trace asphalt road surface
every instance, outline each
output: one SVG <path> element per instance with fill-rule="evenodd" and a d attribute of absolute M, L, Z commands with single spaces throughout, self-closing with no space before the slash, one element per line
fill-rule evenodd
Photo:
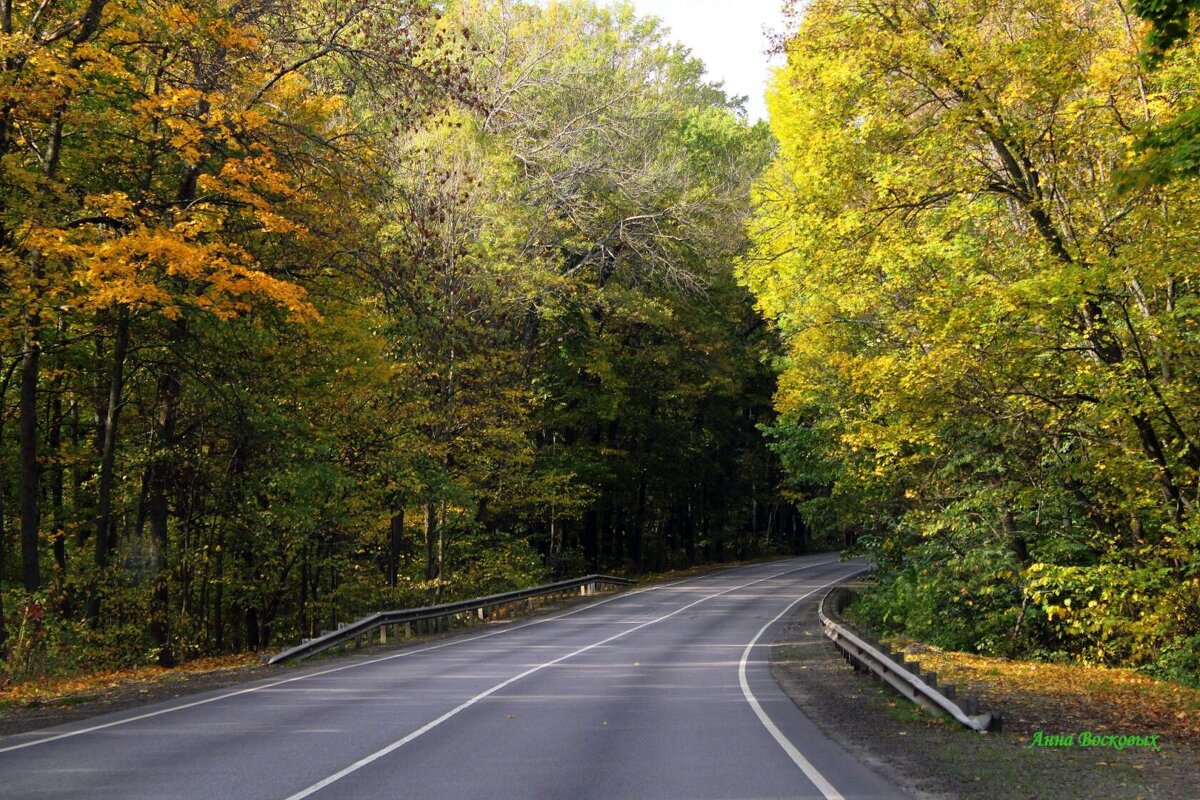
<path fill-rule="evenodd" d="M 860 563 L 839 563 L 835 555 L 817 555 L 735 569 L 609 597 L 549 618 L 489 626 L 457 637 L 350 662 L 335 660 L 242 686 L 0 739 L 0 798 L 246 799 L 297 800 L 304 798 L 449 800 L 679 798 L 898 798 L 903 794 L 822 735 L 783 694 L 769 673 L 768 647 L 794 604 L 812 600 L 822 588 L 862 569 Z"/>

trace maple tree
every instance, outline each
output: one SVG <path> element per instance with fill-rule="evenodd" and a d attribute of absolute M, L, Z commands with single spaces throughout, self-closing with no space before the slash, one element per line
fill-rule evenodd
<path fill-rule="evenodd" d="M 182 460 L 176 440 L 184 380 L 206 319 L 226 322 L 276 308 L 290 325 L 319 317 L 302 275 L 323 268 L 349 238 L 321 217 L 332 200 L 353 211 L 356 197 L 341 187 L 333 170 L 353 170 L 366 144 L 328 70 L 334 60 L 363 77 L 390 80 L 412 68 L 414 45 L 384 37 L 387 25 L 418 28 L 435 13 L 429 6 L 355 3 L 314 13 L 278 3 L 94 4 L 6 4 L 3 222 L 7 320 L 23 319 L 20 397 L 22 564 L 26 591 L 39 590 L 42 462 L 50 462 L 58 592 L 66 591 L 66 527 L 73 527 L 76 550 L 90 537 L 93 569 L 83 571 L 88 617 L 98 626 L 117 533 L 117 478 L 123 409 L 138 402 L 143 435 L 125 470 L 141 468 L 136 534 L 148 523 L 151 638 L 164 663 L 172 660 L 167 630 L 172 497 Z M 434 60 L 427 60 L 424 91 L 440 81 L 452 96 L 460 83 Z M 38 404 L 42 393 L 52 394 L 48 437 L 55 452 L 47 454 L 39 439 Z M 400 116 L 422 93 L 390 90 L 381 99 Z M 74 520 L 62 508 L 66 464 L 74 465 Z M 92 413 L 92 454 L 81 447 L 81 415 Z M 81 344 L 94 347 L 95 383 L 90 382 Z M 54 372 L 41 388 L 43 353 L 53 357 Z M 131 367 L 144 373 L 132 397 L 128 390 Z M 72 443 L 63 442 L 62 431 L 69 423 Z"/>
<path fill-rule="evenodd" d="M 456 2 L 232 3 L 225 0 L 5 1 L 0 80 L 0 338 L 8 354 L 0 382 L 0 597 L 10 611 L 7 673 L 18 678 L 270 647 L 376 609 L 498 591 L 588 569 L 649 570 L 803 547 L 808 529 L 777 487 L 779 468 L 756 427 L 770 417 L 772 335 L 733 276 L 732 263 L 744 247 L 750 183 L 768 159 L 772 142 L 655 20 L 587 3 Z"/>

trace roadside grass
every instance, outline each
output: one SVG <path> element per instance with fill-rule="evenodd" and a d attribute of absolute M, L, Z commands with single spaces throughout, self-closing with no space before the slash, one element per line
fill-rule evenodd
<path fill-rule="evenodd" d="M 178 676 L 241 669 L 257 665 L 260 657 L 255 653 L 242 653 L 232 655 L 196 659 L 171 668 L 151 666 L 101 671 L 65 678 L 37 679 L 0 687 L 0 710 L 47 705 L 75 705 L 98 699 L 103 692 L 135 685 L 152 683 Z"/>
<path fill-rule="evenodd" d="M 1167 680 L 1154 678 L 1132 669 L 1003 659 L 945 650 L 910 639 L 900 637 L 887 640 L 890 644 L 938 674 L 940 681 L 964 683 L 982 695 L 984 699 L 1001 708 L 1016 701 L 1022 709 L 1021 698 L 1036 696 L 1042 708 L 1040 716 L 1047 720 L 1055 718 L 1063 725 L 1103 724 L 1107 731 L 1117 733 L 1158 733 L 1164 737 L 1200 745 L 1200 690 Z"/>
<path fill-rule="evenodd" d="M 929 713 L 922 707 L 904 700 L 887 700 L 884 705 L 885 712 L 894 719 L 902 724 L 915 725 L 945 726 L 947 722 L 946 717 Z"/>
<path fill-rule="evenodd" d="M 924 800 L 1070 800 L 1077 798 L 1116 800 L 1200 800 L 1200 742 L 1195 731 L 1200 691 L 1128 670 L 1004 660 L 944 651 L 910 639 L 889 639 L 889 644 L 938 674 L 939 683 L 965 683 L 987 708 L 1003 713 L 1003 731 L 980 734 L 925 711 L 880 682 L 849 668 L 824 636 L 812 605 L 798 609 L 772 651 L 773 672 L 786 692 L 808 717 L 858 758 L 885 773 L 910 795 Z M 1161 751 L 1143 748 L 1031 746 L 1037 730 L 1049 734 L 1091 733 L 1160 736 Z"/>

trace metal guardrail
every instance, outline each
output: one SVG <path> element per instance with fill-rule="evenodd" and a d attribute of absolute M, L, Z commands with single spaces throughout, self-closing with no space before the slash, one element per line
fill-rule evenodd
<path fill-rule="evenodd" d="M 378 612 L 287 649 L 266 660 L 269 665 L 291 660 L 301 660 L 336 647 L 344 648 L 352 641 L 357 648 L 363 646 L 374 632 L 380 631 L 380 643 L 386 643 L 390 628 L 393 638 L 399 639 L 402 625 L 404 637 L 448 630 L 455 619 L 464 621 L 471 619 L 486 620 L 490 611 L 516 603 L 531 605 L 534 598 L 572 594 L 588 595 L 599 592 L 602 587 L 628 586 L 635 582 L 624 578 L 594 574 L 583 577 L 500 594 L 426 607 Z"/>
<path fill-rule="evenodd" d="M 847 605 L 851 597 L 850 590 L 837 586 L 826 594 L 819 605 L 818 613 L 826 635 L 841 650 L 848 661 L 859 671 L 870 671 L 908 698 L 933 712 L 947 714 L 965 726 L 979 732 L 1000 731 L 1002 720 L 1000 714 L 983 710 L 974 696 L 959 693 L 956 686 L 938 687 L 936 673 L 921 671 L 917 665 L 906 661 L 902 656 L 857 634 L 835 619 Z"/>

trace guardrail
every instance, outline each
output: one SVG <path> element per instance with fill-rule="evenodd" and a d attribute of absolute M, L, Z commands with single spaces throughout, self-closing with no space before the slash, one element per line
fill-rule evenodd
<path fill-rule="evenodd" d="M 934 712 L 947 714 L 965 726 L 980 732 L 999 731 L 1002 723 L 1001 714 L 982 710 L 976 697 L 959 692 L 956 686 L 938 687 L 936 673 L 924 671 L 888 648 L 862 637 L 835 619 L 849 602 L 852 593 L 844 587 L 836 587 L 826 594 L 819 605 L 818 613 L 826 635 L 843 653 L 848 662 L 858 671 L 869 671 L 911 700 Z"/>
<path fill-rule="evenodd" d="M 454 621 L 485 621 L 491 613 L 516 603 L 532 607 L 532 600 L 560 595 L 588 595 L 600 592 L 602 587 L 630 586 L 634 581 L 624 578 L 594 574 L 580 578 L 504 593 L 439 605 L 409 609 L 378 612 L 287 649 L 266 660 L 269 665 L 291 660 L 301 660 L 337 647 L 344 649 L 352 641 L 357 649 L 368 642 L 372 634 L 378 631 L 380 643 L 386 643 L 390 631 L 393 638 L 446 631 Z"/>

